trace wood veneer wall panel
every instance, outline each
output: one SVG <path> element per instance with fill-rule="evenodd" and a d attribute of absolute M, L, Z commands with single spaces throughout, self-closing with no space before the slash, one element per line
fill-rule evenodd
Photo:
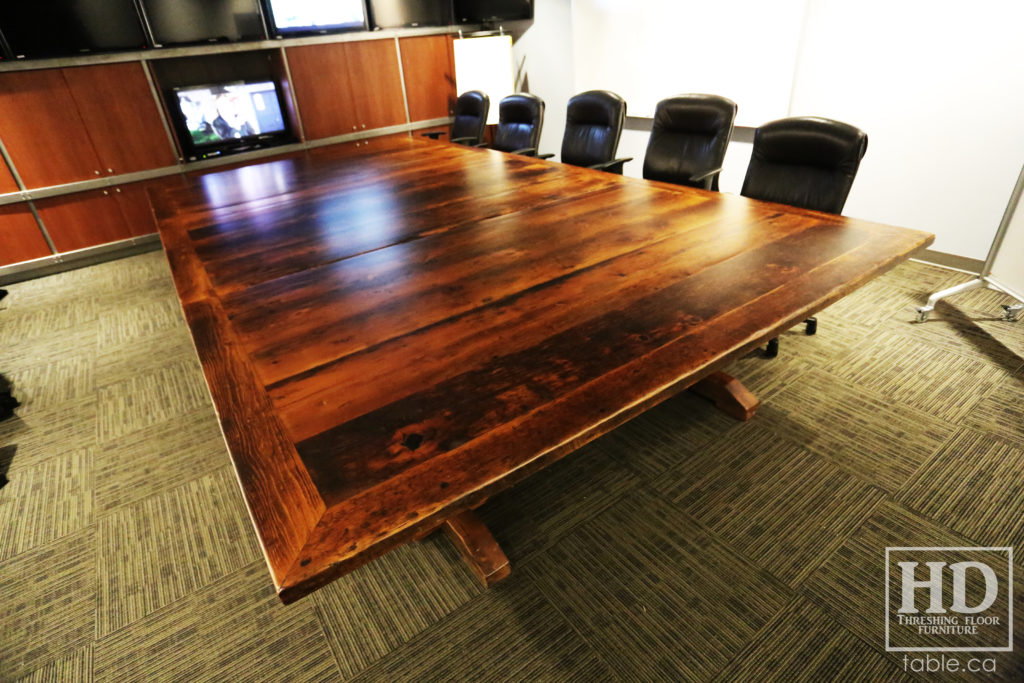
<path fill-rule="evenodd" d="M 100 164 L 84 123 L 60 69 L 44 69 L 32 71 L 0 73 L 0 127 L 4 143 L 21 178 L 29 189 L 97 178 L 100 170 Z"/>
<path fill-rule="evenodd" d="M 406 123 L 405 105 L 396 47 L 394 40 L 370 40 L 344 44 L 348 57 L 352 95 L 355 104 L 360 130 L 378 128 Z"/>
<path fill-rule="evenodd" d="M 179 174 L 153 180 L 123 185 L 116 187 L 114 192 L 129 233 L 133 236 L 141 236 L 155 233 L 157 228 L 149 196 L 149 191 L 169 187 L 184 186 L 185 178 Z"/>
<path fill-rule="evenodd" d="M 343 43 L 287 47 L 287 56 L 292 78 L 292 83 L 298 104 L 306 139 L 324 138 L 354 132 L 358 126 L 358 116 L 353 102 L 352 87 L 348 66 L 349 57 Z"/>
<path fill-rule="evenodd" d="M 51 255 L 51 251 L 29 207 L 24 204 L 0 206 L 0 265 L 8 265 Z"/>
<path fill-rule="evenodd" d="M 163 132 L 163 124 L 141 63 L 125 63 L 63 69 L 63 74 L 103 166 L 102 171 L 108 174 L 121 174 L 174 165 L 177 161 Z"/>
<path fill-rule="evenodd" d="M 399 39 L 410 118 L 412 122 L 452 116 L 455 100 L 457 96 L 455 80 L 451 37 L 446 35 L 403 38 Z"/>
<path fill-rule="evenodd" d="M 108 190 L 96 190 L 36 201 L 37 209 L 58 251 L 66 252 L 130 238 L 132 234 L 125 221 L 117 200 Z"/>
<path fill-rule="evenodd" d="M 6 164 L 0 161 L 0 194 L 4 193 L 17 192 L 19 189 L 16 182 L 6 165 Z"/>

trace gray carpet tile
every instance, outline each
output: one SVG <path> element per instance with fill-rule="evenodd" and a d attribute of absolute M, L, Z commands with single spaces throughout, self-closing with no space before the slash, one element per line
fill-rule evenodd
<path fill-rule="evenodd" d="M 995 435 L 1012 442 L 1024 449 L 1024 407 L 1024 372 L 1011 376 L 1005 377 L 995 389 L 975 405 L 974 409 L 964 418 L 964 425 L 978 431 Z"/>
<path fill-rule="evenodd" d="M 342 673 L 347 677 L 356 674 L 413 638 L 444 617 L 484 592 L 473 576 L 464 570 L 457 552 L 440 536 L 432 536 L 424 541 L 399 548 L 357 571 L 345 576 L 311 596 L 324 625 L 324 630 Z"/>
<path fill-rule="evenodd" d="M 267 581 L 265 564 L 260 559 L 241 568 L 126 627 L 97 640 L 94 653 L 94 678 L 97 682 L 160 681 L 330 681 L 339 679 L 339 673 L 311 601 L 285 607 L 279 601 Z"/>
<path fill-rule="evenodd" d="M 4 560 L 79 530 L 91 524 L 93 520 L 93 452 L 89 448 L 42 460 L 39 464 L 19 470 L 0 495 L 0 561 Z"/>
<path fill-rule="evenodd" d="M 679 503 L 689 514 L 741 553 L 790 586 L 796 586 L 853 532 L 884 496 L 883 492 L 841 469 L 831 460 L 779 439 L 765 438 L 769 431 L 753 425 L 738 439 L 752 446 L 740 456 L 718 467 Z"/>
<path fill-rule="evenodd" d="M 207 585 L 218 578 L 262 557 L 231 467 L 225 466 L 215 472 L 189 481 L 173 489 L 98 517 L 98 575 L 97 633 L 102 637 Z"/>
<path fill-rule="evenodd" d="M 771 403 L 762 406 L 757 418 L 785 438 L 831 459 L 844 469 L 889 492 L 897 491 L 929 456 L 951 437 L 955 428 L 946 421 L 917 408 L 893 400 L 880 393 L 815 369 L 805 374 L 798 381 L 775 396 Z"/>
<path fill-rule="evenodd" d="M 353 680 L 363 682 L 380 681 L 413 683 L 423 681 L 531 681 L 544 682 L 613 680 L 612 671 L 570 626 L 567 619 L 549 603 L 526 577 L 518 576 L 489 590 L 479 598 L 446 617 L 366 670 Z"/>
<path fill-rule="evenodd" d="M 741 654 L 716 676 L 715 680 L 723 683 L 736 681 L 794 683 L 801 682 L 816 683 L 821 681 L 872 682 L 913 680 L 897 665 L 837 624 L 826 614 L 804 598 L 797 598 L 763 627 Z"/>
<path fill-rule="evenodd" d="M 1010 545 L 1024 549 L 1024 466 L 1024 448 L 1015 447 L 999 438 L 965 429 L 935 454 L 907 484 L 898 499 L 903 505 L 960 533 L 980 546 Z M 979 499 L 986 503 L 979 507 Z"/>
<path fill-rule="evenodd" d="M 94 461 L 95 473 L 94 498 L 97 511 L 101 514 L 178 486 L 185 480 L 224 468 L 228 460 L 227 450 L 216 416 L 205 406 L 179 416 L 132 432 L 125 436 L 107 441 L 97 448 Z"/>
<path fill-rule="evenodd" d="M 479 511 L 508 553 L 514 571 L 504 585 L 481 589 L 443 536 L 399 548 L 291 606 L 280 605 L 259 551 L 161 251 L 12 285 L 0 309 L 0 370 L 13 379 L 24 404 L 16 418 L 0 422 L 0 471 L 11 480 L 0 492 L 0 680 L 427 680 L 889 680 L 903 675 L 902 659 L 883 651 L 881 571 L 885 545 L 1002 544 L 1021 541 L 1024 434 L 1024 325 L 998 320 L 1004 296 L 982 290 L 944 301 L 925 325 L 910 322 L 928 294 L 971 276 L 909 262 L 819 314 L 819 335 L 805 336 L 800 325 L 783 333 L 781 357 L 769 361 L 755 351 L 728 369 L 758 394 L 763 407 L 751 423 L 737 424 L 694 395 L 678 395 L 487 503 Z M 1024 677 L 1024 666 L 1000 654 L 998 681 Z M 1018 593 L 1024 595 L 1024 556 L 1018 555 Z"/>
<path fill-rule="evenodd" d="M 684 512 L 649 493 L 626 497 L 621 503 L 578 528 L 550 552 L 531 561 L 528 571 L 546 596 L 599 653 L 604 660 L 623 680 L 705 680 L 724 666 L 793 596 L 786 586 L 705 529 Z"/>
<path fill-rule="evenodd" d="M 13 680 L 28 674 L 53 660 L 62 659 L 72 651 L 90 644 L 95 636 L 96 584 L 96 563 L 95 528 L 89 527 L 78 532 L 32 549 L 0 563 L 0 585 L 2 589 L 0 600 L 0 680 Z"/>
<path fill-rule="evenodd" d="M 549 468 L 544 477 L 534 477 L 495 497 L 479 510 L 479 514 L 507 553 L 522 561 L 539 552 L 554 545 L 577 525 L 595 516 L 635 489 L 641 478 L 602 448 L 603 439 L 582 448 Z"/>

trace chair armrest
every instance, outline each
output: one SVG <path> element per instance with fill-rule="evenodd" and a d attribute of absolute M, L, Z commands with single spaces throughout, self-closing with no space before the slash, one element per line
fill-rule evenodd
<path fill-rule="evenodd" d="M 713 189 L 712 186 L 715 178 L 722 170 L 721 166 L 720 168 L 711 169 L 703 173 L 692 175 L 689 179 L 690 181 L 695 183 L 699 182 L 703 184 L 703 189 Z"/>
<path fill-rule="evenodd" d="M 445 134 L 445 131 L 435 131 L 433 132 L 420 133 L 424 137 L 428 137 L 434 140 L 439 140 L 440 136 Z"/>
<path fill-rule="evenodd" d="M 485 142 L 481 142 L 471 146 L 481 148 L 488 148 L 489 144 Z"/>
<path fill-rule="evenodd" d="M 536 156 L 537 149 L 532 147 L 530 148 L 525 148 L 514 150 L 510 153 L 519 155 L 530 156 Z"/>
<path fill-rule="evenodd" d="M 601 170 L 621 175 L 623 171 L 623 164 L 634 159 L 630 157 L 631 158 L 621 158 L 598 164 L 587 167 L 596 170 Z"/>
<path fill-rule="evenodd" d="M 463 144 L 472 143 L 472 146 L 476 146 L 479 144 L 475 142 L 476 138 L 472 137 L 461 137 L 457 138 L 451 138 L 450 142 L 459 144 Z"/>
<path fill-rule="evenodd" d="M 556 155 L 553 153 L 548 153 L 544 154 L 536 154 L 537 158 L 542 159 L 549 159 L 554 157 Z"/>

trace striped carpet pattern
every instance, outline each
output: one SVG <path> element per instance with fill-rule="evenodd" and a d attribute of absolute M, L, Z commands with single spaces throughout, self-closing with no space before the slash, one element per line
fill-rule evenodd
<path fill-rule="evenodd" d="M 914 324 L 914 309 L 931 292 L 968 279 L 965 274 L 908 262 L 819 314 L 819 335 L 785 332 L 779 359 L 745 356 L 730 370 L 763 400 L 755 420 L 738 424 L 689 394 L 671 399 L 484 505 L 480 512 L 514 564 L 509 581 L 482 590 L 443 536 L 402 547 L 286 608 L 274 596 L 161 251 L 13 285 L 0 308 L 0 364 L 23 404 L 15 419 L 0 422 L 0 472 L 10 480 L 0 491 L 0 681 L 881 681 L 913 679 L 900 653 L 886 653 L 884 635 L 884 551 L 887 546 L 1016 546 L 1016 651 L 996 654 L 995 681 L 1024 679 L 1024 326 L 1000 320 L 999 293 L 976 291 L 941 304 L 927 324 Z"/>

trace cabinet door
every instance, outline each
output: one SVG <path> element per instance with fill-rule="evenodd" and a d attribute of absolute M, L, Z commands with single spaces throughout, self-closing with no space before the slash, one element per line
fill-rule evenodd
<path fill-rule="evenodd" d="M 173 165 L 177 162 L 165 133 L 162 120 L 141 63 L 124 63 L 63 69 L 63 74 L 102 165 L 102 171 L 107 174 L 122 174 Z"/>
<path fill-rule="evenodd" d="M 36 207 L 49 234 L 59 252 L 66 252 L 125 239 L 132 237 L 118 203 L 109 190 L 95 190 L 36 201 Z"/>
<path fill-rule="evenodd" d="M 60 69 L 45 69 L 32 71 L 0 73 L 0 135 L 22 179 L 29 188 L 41 187 L 96 178 L 100 173 L 100 165 L 87 131 Z"/>
<path fill-rule="evenodd" d="M 0 194 L 6 193 L 17 192 L 19 189 L 15 180 L 7 167 L 5 163 L 0 163 Z"/>
<path fill-rule="evenodd" d="M 351 79 L 352 95 L 357 113 L 359 131 L 406 123 L 405 105 L 395 43 L 393 38 L 345 43 Z"/>
<path fill-rule="evenodd" d="M 291 77 L 291 84 L 294 90 L 306 139 L 314 140 L 353 132 L 358 129 L 358 119 L 352 96 L 351 80 L 348 67 L 348 56 L 343 43 L 288 47 L 286 51 Z"/>
<path fill-rule="evenodd" d="M 119 186 L 114 189 L 113 194 L 118 203 L 129 233 L 133 236 L 141 236 L 155 233 L 157 228 L 149 197 L 149 191 L 167 187 L 181 186 L 185 184 L 184 178 L 180 175 L 174 175 L 163 178 Z"/>
<path fill-rule="evenodd" d="M 456 94 L 452 40 L 449 35 L 401 38 L 399 41 L 410 119 L 412 122 L 453 116 Z"/>
<path fill-rule="evenodd" d="M 51 251 L 35 219 L 27 205 L 23 204 L 0 205 L 0 266 L 26 261 L 51 255 Z"/>

